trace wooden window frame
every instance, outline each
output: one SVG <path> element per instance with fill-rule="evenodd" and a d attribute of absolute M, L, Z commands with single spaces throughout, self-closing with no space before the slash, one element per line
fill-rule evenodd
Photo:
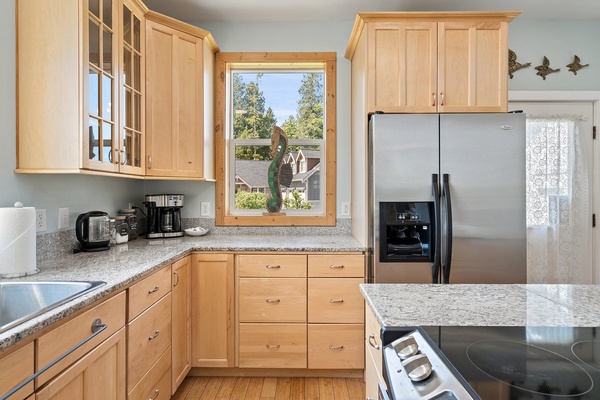
<path fill-rule="evenodd" d="M 297 53 L 285 52 L 276 53 L 266 52 L 221 52 L 216 54 L 215 80 L 215 149 L 216 171 L 216 192 L 215 225 L 220 226 L 336 226 L 336 220 L 336 52 Z M 232 65 L 242 65 L 246 63 L 266 69 L 271 68 L 282 68 L 311 63 L 320 63 L 325 65 L 325 77 L 324 81 L 325 97 L 325 115 L 324 128 L 326 148 L 326 164 L 323 170 L 326 175 L 325 200 L 324 213 L 319 215 L 282 215 L 278 214 L 270 215 L 232 215 L 229 211 L 229 184 L 230 174 L 227 156 L 228 102 L 228 82 L 229 70 Z"/>

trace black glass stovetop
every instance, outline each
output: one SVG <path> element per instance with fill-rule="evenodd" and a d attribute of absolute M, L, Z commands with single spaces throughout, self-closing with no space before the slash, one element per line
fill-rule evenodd
<path fill-rule="evenodd" d="M 564 400 L 579 399 L 600 400 L 600 328 L 582 327 L 422 327 L 429 335 L 460 374 L 483 400 Z"/>

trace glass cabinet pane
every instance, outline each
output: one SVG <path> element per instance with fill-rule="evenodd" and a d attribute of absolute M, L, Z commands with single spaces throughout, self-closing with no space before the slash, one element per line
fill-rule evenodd
<path fill-rule="evenodd" d="M 113 67 L 112 62 L 112 33 L 107 30 L 103 30 L 103 54 L 102 52 L 103 59 L 103 70 L 108 73 L 112 74 Z"/>
<path fill-rule="evenodd" d="M 93 68 L 89 68 L 88 82 L 89 90 L 88 103 L 89 101 L 89 113 L 92 115 L 99 116 L 99 106 L 100 102 L 99 97 L 100 97 L 99 82 L 100 82 L 99 78 L 98 71 Z"/>
<path fill-rule="evenodd" d="M 134 97 L 134 116 L 133 123 L 134 121 L 133 129 L 137 131 L 141 131 L 141 95 L 135 92 Z"/>
<path fill-rule="evenodd" d="M 89 0 L 89 3 L 88 8 L 90 13 L 91 13 L 98 18 L 100 18 L 99 7 L 99 0 Z"/>
<path fill-rule="evenodd" d="M 112 120 L 113 88 L 113 79 L 103 74 L 102 79 L 102 109 L 100 110 L 100 114 L 104 120 Z"/>
<path fill-rule="evenodd" d="M 131 128 L 132 126 L 133 112 L 133 105 L 132 101 L 133 101 L 131 89 L 125 88 L 125 127 Z"/>
<path fill-rule="evenodd" d="M 141 22 L 135 15 L 134 18 L 134 27 L 133 34 L 134 42 L 133 46 L 134 48 L 137 52 L 141 52 L 141 39 L 140 41 L 141 35 Z"/>
<path fill-rule="evenodd" d="M 102 141 L 102 160 L 100 161 L 107 162 L 113 162 L 112 157 L 112 145 L 113 129 L 113 125 L 107 122 L 103 122 L 101 135 Z"/>
<path fill-rule="evenodd" d="M 132 86 L 132 78 L 133 80 L 132 72 L 131 57 L 131 53 L 130 51 L 126 46 L 123 50 L 123 80 L 126 85 L 131 86 Z"/>
<path fill-rule="evenodd" d="M 89 24 L 89 37 L 88 41 L 89 47 L 89 62 L 93 65 L 100 67 L 100 51 L 99 34 L 100 28 L 96 22 L 92 19 L 90 19 Z"/>
<path fill-rule="evenodd" d="M 123 36 L 124 42 L 130 45 L 130 47 L 132 43 L 131 36 L 131 11 L 125 6 L 123 6 Z"/>
<path fill-rule="evenodd" d="M 89 142 L 88 151 L 88 158 L 91 160 L 99 160 L 99 156 L 100 152 L 99 148 L 100 128 L 99 122 L 97 119 L 89 117 L 88 138 Z"/>
<path fill-rule="evenodd" d="M 141 167 L 141 136 L 139 133 L 135 133 L 134 136 L 135 137 L 133 151 L 134 155 L 133 160 L 133 166 L 138 168 Z"/>
<path fill-rule="evenodd" d="M 133 148 L 132 137 L 132 131 L 128 129 L 125 129 L 124 133 L 123 144 L 124 153 L 125 157 L 125 161 L 124 165 L 126 165 L 131 166 L 132 156 L 131 152 Z"/>
<path fill-rule="evenodd" d="M 134 75 L 133 77 L 134 79 L 133 86 L 136 91 L 140 91 L 141 89 L 141 56 L 138 54 L 134 53 L 134 72 L 133 70 Z"/>
<path fill-rule="evenodd" d="M 103 22 L 107 27 L 112 28 L 112 0 L 103 0 L 103 16 L 102 18 Z"/>

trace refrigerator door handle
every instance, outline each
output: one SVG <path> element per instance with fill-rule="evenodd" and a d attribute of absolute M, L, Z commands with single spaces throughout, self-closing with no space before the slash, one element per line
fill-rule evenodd
<path fill-rule="evenodd" d="M 440 213 L 440 202 L 439 179 L 438 174 L 432 174 L 432 192 L 434 208 L 434 224 L 435 228 L 434 230 L 435 234 L 434 243 L 434 255 L 432 267 L 432 283 L 440 283 L 440 269 L 441 247 L 441 236 Z"/>
<path fill-rule="evenodd" d="M 442 283 L 447 284 L 449 283 L 449 279 L 451 266 L 452 250 L 452 240 L 453 234 L 452 221 L 452 217 L 451 196 L 449 182 L 449 174 L 443 174 L 443 192 L 446 221 L 446 234 L 445 259 L 442 265 Z"/>

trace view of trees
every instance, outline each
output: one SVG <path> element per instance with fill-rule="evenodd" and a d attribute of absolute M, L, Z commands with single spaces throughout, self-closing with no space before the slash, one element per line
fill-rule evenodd
<path fill-rule="evenodd" d="M 260 89 L 260 85 L 263 74 L 258 72 L 255 79 L 249 82 L 245 82 L 241 74 L 233 73 L 233 117 L 234 139 L 270 139 L 275 125 L 279 124 L 290 140 L 297 139 L 322 139 L 324 122 L 323 73 L 304 73 L 298 91 L 300 98 L 297 102 L 296 116 L 291 115 L 283 122 L 277 121 L 272 108 L 267 106 L 267 100 Z M 252 146 L 236 146 L 235 154 L 236 160 L 270 160 L 270 146 L 260 145 Z M 235 196 L 236 208 L 255 209 L 265 208 L 266 194 L 239 192 Z M 311 204 L 300 198 L 300 194 L 292 192 L 292 197 L 284 202 L 284 208 L 312 208 Z M 290 150 L 297 150 L 297 147 L 290 146 Z"/>

